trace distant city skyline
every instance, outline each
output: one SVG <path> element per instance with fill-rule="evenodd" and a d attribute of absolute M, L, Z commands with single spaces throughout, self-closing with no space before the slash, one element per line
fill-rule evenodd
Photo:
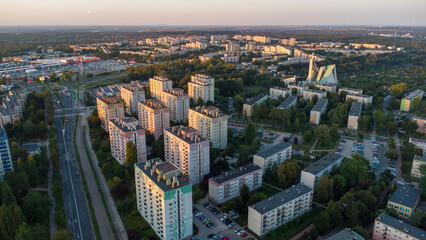
<path fill-rule="evenodd" d="M 61 0 L 44 0 L 40 1 L 26 0 L 15 1 L 11 0 L 1 0 L 0 5 L 0 26 L 31 25 L 131 25 L 246 25 L 254 26 L 259 25 L 380 25 L 387 26 L 391 25 L 420 26 L 426 26 L 426 0 L 411 0 L 407 1 L 395 0 L 369 0 L 347 1 L 325 0 L 320 1 L 308 0 L 291 1 L 285 0 L 266 0 L 262 1 L 248 0 L 217 0 L 213 1 L 193 0 L 183 0 L 179 1 L 165 0 L 152 1 L 148 2 L 133 0 L 114 1 L 110 0 L 92 0 L 88 1 L 80 0 L 67 1 Z"/>

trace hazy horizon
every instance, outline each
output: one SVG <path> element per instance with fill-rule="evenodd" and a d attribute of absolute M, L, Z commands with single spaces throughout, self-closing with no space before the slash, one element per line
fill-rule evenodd
<path fill-rule="evenodd" d="M 79 0 L 70 1 L 58 0 L 45 0 L 41 1 L 25 0 L 16 1 L 10 0 L 3 0 L 0 4 L 0 26 L 375 26 L 379 25 L 386 26 L 426 26 L 426 1 L 420 0 L 401 1 L 397 0 L 379 0 L 371 1 L 367 0 L 349 1 L 324 0 L 320 2 L 312 0 L 301 0 L 297 1 L 275 0 L 256 1 L 252 0 L 218 0 L 214 1 L 192 0 L 173 1 L 169 0 L 161 0 L 153 2 L 145 2 L 134 0 L 115 1 L 111 0 L 93 0 L 89 1 Z"/>

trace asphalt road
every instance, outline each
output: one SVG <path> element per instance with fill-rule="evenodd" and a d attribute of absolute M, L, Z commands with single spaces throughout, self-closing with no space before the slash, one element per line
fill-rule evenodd
<path fill-rule="evenodd" d="M 72 141 L 74 126 L 74 121 L 66 121 L 64 127 L 62 125 L 62 121 L 60 116 L 55 116 L 55 126 L 58 130 L 56 138 L 60 157 L 59 163 L 62 180 L 65 213 L 67 224 L 67 230 L 73 235 L 75 239 L 91 240 L 95 238 L 87 202 L 77 163 L 74 161 L 75 157 Z M 62 101 L 66 108 L 71 108 L 73 104 L 72 98 L 62 95 Z"/>

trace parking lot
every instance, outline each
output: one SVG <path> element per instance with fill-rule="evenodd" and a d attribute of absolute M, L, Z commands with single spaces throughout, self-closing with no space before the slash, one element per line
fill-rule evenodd
<path fill-rule="evenodd" d="M 371 168 L 375 165 L 374 170 L 377 179 L 385 170 L 389 168 L 389 161 L 384 155 L 388 148 L 387 145 L 380 142 L 376 142 L 372 140 L 365 140 L 361 141 L 355 140 L 345 139 L 339 143 L 342 148 L 341 153 L 344 157 L 351 158 L 352 153 L 358 153 L 364 155 L 365 158 L 369 160 Z M 372 152 L 373 147 L 374 149 L 374 144 L 378 144 L 377 152 Z M 374 154 L 378 154 L 376 156 L 379 161 L 375 163 Z"/>
<path fill-rule="evenodd" d="M 214 224 L 214 228 L 208 228 L 204 222 L 199 218 L 195 214 L 193 215 L 194 223 L 198 228 L 198 233 L 196 236 L 201 240 L 208 240 L 210 234 L 214 234 L 217 238 L 219 240 L 221 235 L 226 235 L 227 238 L 231 240 L 238 240 L 240 239 L 249 240 L 251 236 L 250 235 L 243 237 L 234 232 L 234 230 L 240 227 L 236 223 L 232 221 L 234 224 L 233 226 L 229 227 L 221 220 L 221 216 L 225 213 L 220 212 L 216 214 L 213 213 L 203 205 L 206 204 L 206 201 L 200 201 L 193 206 L 201 212 L 203 217 L 207 218 L 210 222 Z"/>

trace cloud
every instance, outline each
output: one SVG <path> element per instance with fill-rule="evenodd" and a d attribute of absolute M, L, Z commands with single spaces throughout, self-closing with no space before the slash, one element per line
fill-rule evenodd
<path fill-rule="evenodd" d="M 95 14 L 98 12 L 95 10 L 89 9 L 91 10 L 88 10 L 87 14 L 92 15 L 90 14 Z"/>

